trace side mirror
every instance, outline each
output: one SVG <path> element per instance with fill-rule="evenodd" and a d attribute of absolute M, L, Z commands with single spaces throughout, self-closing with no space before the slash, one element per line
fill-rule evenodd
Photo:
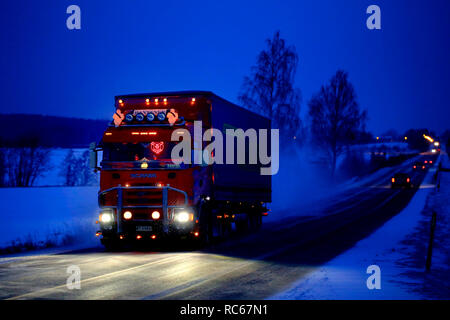
<path fill-rule="evenodd" d="M 89 147 L 90 155 L 90 159 L 89 164 L 91 169 L 97 170 L 99 169 L 97 165 L 98 161 L 97 150 L 96 148 L 97 146 L 95 142 L 92 142 Z"/>

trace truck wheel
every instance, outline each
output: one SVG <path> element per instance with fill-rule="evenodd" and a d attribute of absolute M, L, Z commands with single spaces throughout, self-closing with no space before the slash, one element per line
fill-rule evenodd
<path fill-rule="evenodd" d="M 250 230 L 255 231 L 259 230 L 262 224 L 262 216 L 259 214 L 251 214 L 249 218 Z"/>
<path fill-rule="evenodd" d="M 249 219 L 247 215 L 246 219 L 242 219 L 235 221 L 235 223 L 236 229 L 238 233 L 244 233 L 248 231 L 249 227 Z"/>
<path fill-rule="evenodd" d="M 227 221 L 222 221 L 220 224 L 220 237 L 222 238 L 226 238 L 230 236 L 232 228 L 231 225 L 231 223 Z"/>
<path fill-rule="evenodd" d="M 200 210 L 200 240 L 202 244 L 206 246 L 210 244 L 211 244 L 213 238 L 212 229 L 212 221 L 210 212 L 206 206 L 202 205 L 199 210 Z"/>

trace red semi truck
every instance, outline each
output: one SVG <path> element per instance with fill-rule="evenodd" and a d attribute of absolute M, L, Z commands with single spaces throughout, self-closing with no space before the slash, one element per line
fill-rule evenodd
<path fill-rule="evenodd" d="M 114 120 L 108 127 L 99 143 L 91 144 L 91 166 L 100 171 L 100 188 L 98 199 L 100 210 L 98 235 L 106 248 L 113 248 L 125 242 L 151 241 L 173 237 L 203 241 L 207 243 L 215 237 L 225 237 L 234 229 L 245 231 L 259 228 L 262 222 L 262 216 L 267 214 L 267 203 L 271 202 L 271 175 L 261 175 L 262 162 L 233 164 L 205 162 L 204 151 L 209 142 L 202 139 L 208 129 L 223 131 L 225 136 L 226 129 L 243 129 L 231 139 L 244 141 L 246 155 L 249 155 L 249 138 L 241 133 L 249 129 L 266 129 L 270 132 L 270 120 L 227 101 L 211 92 L 203 91 L 185 91 L 126 95 L 116 96 Z M 177 161 L 170 154 L 180 141 L 188 141 L 192 153 L 187 155 L 182 152 L 183 159 L 192 161 Z M 184 136 L 173 142 L 173 136 Z M 215 149 L 211 154 L 211 160 L 216 156 Z M 191 138 L 200 133 L 201 139 Z M 200 162 L 193 158 L 200 154 Z M 199 133 L 198 122 L 202 121 Z M 225 150 L 222 158 L 228 157 Z"/>

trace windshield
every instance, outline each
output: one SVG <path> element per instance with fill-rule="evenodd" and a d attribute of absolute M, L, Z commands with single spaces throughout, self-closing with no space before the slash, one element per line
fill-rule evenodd
<path fill-rule="evenodd" d="M 171 152 L 176 143 L 177 142 L 165 141 L 158 142 L 152 141 L 154 142 L 125 143 L 105 143 L 103 147 L 103 161 L 110 162 L 119 162 L 140 161 L 144 160 L 151 161 L 156 161 L 160 162 L 163 161 L 172 163 L 171 156 Z"/>

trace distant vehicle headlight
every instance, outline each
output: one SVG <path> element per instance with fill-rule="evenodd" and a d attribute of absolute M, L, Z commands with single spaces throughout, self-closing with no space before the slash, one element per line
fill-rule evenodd
<path fill-rule="evenodd" d="M 113 219 L 113 214 L 108 212 L 103 212 L 105 213 L 101 213 L 99 217 L 100 222 L 105 223 L 110 223 L 112 222 L 114 218 Z"/>
<path fill-rule="evenodd" d="M 151 112 L 150 111 L 147 115 L 147 120 L 151 122 L 152 121 L 155 119 L 155 115 Z"/>
<path fill-rule="evenodd" d="M 166 119 L 166 114 L 162 112 L 159 112 L 157 116 L 158 120 L 162 121 Z"/>
<path fill-rule="evenodd" d="M 133 121 L 133 117 L 134 118 L 132 113 L 128 113 L 127 115 L 126 113 L 125 120 L 127 122 L 129 122 Z"/>
<path fill-rule="evenodd" d="M 136 116 L 136 120 L 139 121 L 143 121 L 144 119 L 144 115 L 142 113 L 138 113 Z"/>

